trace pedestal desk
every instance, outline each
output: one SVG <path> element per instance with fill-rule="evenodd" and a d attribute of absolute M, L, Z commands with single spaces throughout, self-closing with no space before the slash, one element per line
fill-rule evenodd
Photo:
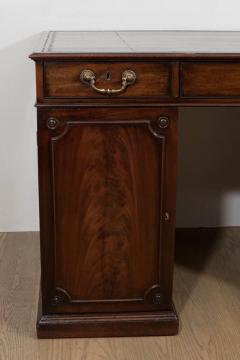
<path fill-rule="evenodd" d="M 37 101 L 40 221 L 41 265 L 41 290 L 37 331 L 38 337 L 82 337 L 168 335 L 176 334 L 178 330 L 178 318 L 172 302 L 172 293 L 174 250 L 176 176 L 177 132 L 178 109 L 182 106 L 240 106 L 240 32 L 177 32 L 143 31 L 101 32 L 44 32 L 39 48 L 30 56 L 36 63 L 36 79 Z"/>

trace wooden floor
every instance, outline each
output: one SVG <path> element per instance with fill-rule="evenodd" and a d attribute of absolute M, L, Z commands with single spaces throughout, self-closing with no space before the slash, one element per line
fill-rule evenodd
<path fill-rule="evenodd" d="M 240 228 L 231 229 L 211 230 L 178 231 L 177 235 L 175 280 L 174 291 L 175 304 L 180 316 L 181 322 L 179 335 L 174 337 L 123 338 L 91 339 L 37 340 L 35 333 L 35 327 L 39 282 L 39 252 L 38 233 L 9 233 L 0 235 L 0 360 L 63 360 L 165 360 L 203 360 L 208 359 L 225 360 L 240 359 Z"/>

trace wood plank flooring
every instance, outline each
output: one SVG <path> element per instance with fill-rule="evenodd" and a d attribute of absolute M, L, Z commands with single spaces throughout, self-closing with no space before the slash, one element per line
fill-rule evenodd
<path fill-rule="evenodd" d="M 0 360 L 130 360 L 240 360 L 240 228 L 178 230 L 177 234 L 174 294 L 175 304 L 181 319 L 180 334 L 174 337 L 115 338 L 101 339 L 71 339 L 37 340 L 35 332 L 35 327 L 40 273 L 39 262 L 39 233 L 0 233 Z"/>

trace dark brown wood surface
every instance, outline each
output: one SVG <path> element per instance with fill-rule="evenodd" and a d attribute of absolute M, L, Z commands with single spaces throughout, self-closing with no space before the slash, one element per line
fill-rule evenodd
<path fill-rule="evenodd" d="M 80 75 L 82 71 L 87 69 L 93 71 L 96 77 L 96 85 L 100 88 L 106 88 L 117 89 L 121 87 L 122 73 L 126 70 L 133 70 L 136 75 L 136 81 L 133 85 L 129 85 L 125 91 L 119 94 L 111 96 L 120 98 L 131 97 L 142 97 L 140 98 L 155 96 L 165 97 L 170 96 L 170 90 L 171 68 L 169 63 L 159 62 L 106 62 L 72 62 L 46 62 L 44 69 L 45 97 L 52 98 L 99 98 L 103 100 L 104 96 L 95 91 L 87 84 L 83 84 L 80 80 Z"/>
<path fill-rule="evenodd" d="M 94 110 L 89 109 L 69 110 L 46 110 L 39 112 L 38 137 L 40 166 L 39 179 L 42 208 L 40 212 L 42 231 L 41 235 L 43 266 L 42 282 L 45 287 L 43 293 L 43 305 L 44 311 L 67 313 L 90 311 L 94 312 L 132 309 L 151 310 L 171 307 L 174 229 L 175 213 L 176 131 L 176 110 L 170 109 L 105 109 Z M 161 119 L 169 118 L 169 126 L 164 129 L 159 126 Z M 56 129 L 49 129 L 49 118 L 57 121 Z M 171 217 L 166 221 L 164 217 L 167 210 Z"/>
<path fill-rule="evenodd" d="M 151 312 L 134 312 L 103 314 L 99 315 L 95 314 L 84 314 L 81 316 L 77 314 L 69 315 L 43 315 L 39 312 L 37 327 L 37 333 L 39 338 L 62 338 L 85 337 L 90 338 L 101 337 L 124 337 L 172 335 L 176 335 L 178 328 L 178 318 L 174 308 L 171 310 L 167 310 Z"/>
<path fill-rule="evenodd" d="M 194 61 L 172 61 L 167 63 L 160 61 L 151 62 L 147 61 L 130 62 L 109 61 L 106 58 L 106 62 L 96 60 L 91 62 L 74 61 L 54 62 L 50 61 L 42 62 L 37 61 L 36 65 L 37 85 L 37 107 L 52 105 L 65 107 L 78 105 L 85 106 L 89 104 L 96 107 L 107 106 L 116 106 L 120 104 L 124 106 L 137 106 L 142 107 L 151 105 L 156 106 L 197 106 L 201 105 L 218 106 L 228 105 L 233 106 L 238 106 L 240 97 L 240 62 L 232 61 Z M 120 87 L 122 72 L 128 68 L 134 69 L 137 75 L 137 81 L 132 85 L 128 86 L 124 92 L 116 95 L 110 95 L 100 94 L 95 91 L 87 84 L 83 84 L 80 80 L 81 71 L 88 68 L 93 69 L 96 75 L 96 83 L 98 87 L 102 87 L 115 89 Z M 110 80 L 106 80 L 106 74 L 110 74 Z"/>
<path fill-rule="evenodd" d="M 158 230 L 160 217 L 159 208 L 162 196 L 156 191 L 161 183 L 161 161 L 163 150 L 163 144 L 157 145 L 151 135 L 146 130 L 147 125 L 126 123 L 104 124 L 92 123 L 90 118 L 86 124 L 72 124 L 66 134 L 58 139 L 52 140 L 52 155 L 53 159 L 56 238 L 56 286 L 67 290 L 73 300 L 88 301 L 98 301 L 142 299 L 144 292 L 152 286 L 158 283 L 158 254 L 157 249 L 160 235 Z M 147 167 L 151 168 L 151 173 L 145 171 Z M 66 247 L 66 238 L 70 244 Z M 118 120 L 121 121 L 121 113 Z"/>
<path fill-rule="evenodd" d="M 30 56 L 36 61 L 38 125 L 39 190 L 41 246 L 41 292 L 38 325 L 38 337 L 166 335 L 175 334 L 178 329 L 178 320 L 172 301 L 173 263 L 175 219 L 177 124 L 179 105 L 240 105 L 240 38 L 239 33 L 175 32 L 51 32 L 43 35 L 41 48 Z M 114 96 L 95 93 L 87 84 L 81 84 L 79 78 L 81 71 L 86 68 L 94 70 L 98 87 L 116 88 L 120 86 L 122 71 L 131 68 L 137 73 L 137 81 L 122 94 Z M 107 72 L 111 73 L 110 80 L 105 79 Z"/>
<path fill-rule="evenodd" d="M 210 63 L 208 62 L 187 62 L 183 63 L 182 62 L 180 79 L 181 89 L 180 89 L 182 97 L 203 97 L 207 98 L 218 97 L 227 98 L 236 97 L 240 97 L 240 62 L 235 63 L 217 62 Z"/>

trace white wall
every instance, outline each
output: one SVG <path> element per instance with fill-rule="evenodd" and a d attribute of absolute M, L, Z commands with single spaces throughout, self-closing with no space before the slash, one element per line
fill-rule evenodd
<path fill-rule="evenodd" d="M 135 0 L 129 1 L 91 0 L 87 1 L 71 0 L 43 0 L 39 1 L 25 0 L 9 0 L 0 3 L 0 127 L 0 231 L 37 230 L 38 224 L 36 146 L 35 136 L 36 126 L 36 115 L 33 106 L 35 96 L 34 91 L 34 65 L 27 57 L 32 50 L 41 31 L 49 29 L 102 29 L 179 29 L 240 30 L 239 17 L 240 3 L 236 0 L 225 1 L 221 0 L 185 0 L 179 1 L 163 0 L 152 0 L 145 2 Z M 240 225 L 240 178 L 238 150 L 240 150 L 238 139 L 240 127 L 240 110 L 234 109 L 229 113 L 225 109 L 211 110 L 202 109 L 198 112 L 192 108 L 182 111 L 180 122 L 180 149 L 178 199 L 178 226 L 187 226 Z"/>

